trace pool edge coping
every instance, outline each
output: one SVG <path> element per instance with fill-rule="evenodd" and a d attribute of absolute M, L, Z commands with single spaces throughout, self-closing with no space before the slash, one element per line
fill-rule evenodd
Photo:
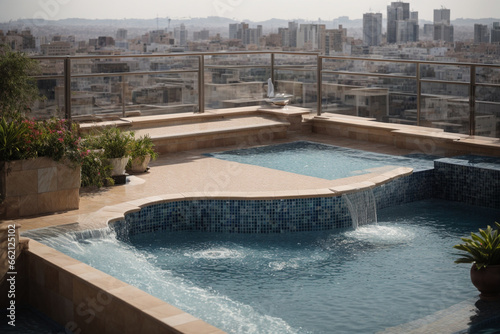
<path fill-rule="evenodd" d="M 137 212 L 144 208 L 152 205 L 179 201 L 200 200 L 266 200 L 336 197 L 351 193 L 375 188 L 396 179 L 413 174 L 413 169 L 408 167 L 397 167 L 388 171 L 376 173 L 372 173 L 371 177 L 363 181 L 348 184 L 322 188 L 275 191 L 251 192 L 218 192 L 214 193 L 204 192 L 188 192 L 172 194 L 157 195 L 120 203 L 115 205 L 105 207 L 87 216 L 81 221 L 77 222 L 77 230 L 95 229 L 106 228 L 112 223 L 125 219 L 126 214 Z"/>
<path fill-rule="evenodd" d="M 35 279 L 28 284 L 42 295 L 56 295 L 52 297 L 65 303 L 47 303 L 47 299 L 41 301 L 45 313 L 57 313 L 60 309 L 70 303 L 78 316 L 73 315 L 72 319 L 64 319 L 65 324 L 59 323 L 67 328 L 68 326 L 90 330 L 89 326 L 98 326 L 117 325 L 116 321 L 120 321 L 122 313 L 129 314 L 132 318 L 141 319 L 140 329 L 148 328 L 149 333 L 157 333 L 172 332 L 190 334 L 200 333 L 221 334 L 225 332 L 206 322 L 146 292 L 48 246 L 34 240 L 30 239 L 27 251 L 30 257 L 29 264 L 31 274 Z M 38 278 L 46 276 L 47 267 L 53 275 L 55 269 L 57 277 L 64 277 L 71 280 L 72 291 L 68 293 L 61 285 L 70 283 L 62 283 L 58 279 L 59 286 L 54 286 L 54 282 Z M 93 300 L 100 307 L 93 310 L 88 298 L 86 303 L 78 298 L 82 292 L 77 289 L 82 289 L 96 296 Z M 85 312 L 93 311 L 96 320 L 109 317 L 104 325 L 97 321 L 89 321 L 81 317 L 82 305 Z M 109 304 L 108 312 L 97 315 L 96 314 L 104 311 Z M 119 308 L 121 312 L 113 312 Z"/>

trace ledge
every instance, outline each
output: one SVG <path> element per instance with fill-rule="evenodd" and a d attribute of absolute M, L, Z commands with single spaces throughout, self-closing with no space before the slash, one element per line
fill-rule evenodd
<path fill-rule="evenodd" d="M 335 115 L 331 114 L 326 116 L 316 116 L 308 120 L 313 126 L 313 132 L 326 134 L 328 135 L 389 144 L 402 148 L 417 150 L 427 154 L 453 155 L 462 154 L 478 154 L 494 156 L 500 156 L 500 139 L 455 133 L 445 132 L 443 129 L 401 124 L 376 122 L 373 119 L 342 115 Z"/>
<path fill-rule="evenodd" d="M 30 289 L 33 293 L 31 304 L 62 325 L 72 324 L 84 332 L 103 333 L 180 333 L 191 334 L 204 333 L 223 334 L 223 331 L 147 293 L 38 242 L 31 239 L 31 246 L 27 252 L 29 257 L 30 281 Z M 86 305 L 91 298 L 100 303 L 94 321 L 90 322 L 78 312 L 82 304 Z"/>

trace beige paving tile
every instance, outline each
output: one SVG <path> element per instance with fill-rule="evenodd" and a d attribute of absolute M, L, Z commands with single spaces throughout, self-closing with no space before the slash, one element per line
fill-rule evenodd
<path fill-rule="evenodd" d="M 252 199 L 266 199 L 284 196 L 291 192 L 292 196 L 333 195 L 329 188 L 350 183 L 362 182 L 368 179 L 367 175 L 339 180 L 327 180 L 274 170 L 267 168 L 225 161 L 204 156 L 203 153 L 248 147 L 247 142 L 236 146 L 194 150 L 185 152 L 165 154 L 150 164 L 150 172 L 133 176 L 135 180 L 141 181 L 128 184 L 106 188 L 96 191 L 80 190 L 80 209 L 46 216 L 29 218 L 18 220 L 22 225 L 22 231 L 50 226 L 77 223 L 87 226 L 107 226 L 103 221 L 122 219 L 123 213 L 145 205 L 187 198 L 207 198 L 233 195 L 239 197 L 245 193 Z M 340 146 L 374 151 L 389 154 L 405 154 L 411 151 L 385 145 L 361 142 L 345 138 L 334 138 L 322 135 L 306 135 L 296 134 L 290 138 L 273 141 L 279 143 L 300 140 L 308 140 Z M 118 207 L 106 208 L 117 205 Z"/>

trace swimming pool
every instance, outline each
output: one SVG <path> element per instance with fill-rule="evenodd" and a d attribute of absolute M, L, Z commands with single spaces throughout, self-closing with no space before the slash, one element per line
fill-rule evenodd
<path fill-rule="evenodd" d="M 427 200 L 379 210 L 379 224 L 366 226 L 356 230 L 286 234 L 245 235 L 195 232 L 165 232 L 139 233 L 120 240 L 111 231 L 106 237 L 68 242 L 67 236 L 40 240 L 49 245 L 166 301 L 230 333 L 372 333 L 422 317 L 477 295 L 468 275 L 469 266 L 455 265 L 452 246 L 463 236 L 498 219 L 500 211 L 479 208 L 445 201 Z"/>
<path fill-rule="evenodd" d="M 436 157 L 422 155 L 408 156 L 395 156 L 370 152 L 307 141 L 297 141 L 289 143 L 234 150 L 214 153 L 204 154 L 207 156 L 219 159 L 254 165 L 310 176 L 331 180 L 365 174 L 373 171 L 378 168 L 387 166 L 410 167 L 417 171 L 433 168 L 433 161 Z"/>

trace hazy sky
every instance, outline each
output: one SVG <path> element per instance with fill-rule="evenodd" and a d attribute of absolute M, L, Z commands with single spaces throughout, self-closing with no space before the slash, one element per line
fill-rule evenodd
<path fill-rule="evenodd" d="M 386 18 L 387 8 L 391 1 L 382 0 L 264 0 L 0 0 L 0 23 L 21 18 L 30 19 L 36 18 L 55 19 L 74 18 L 103 19 L 144 18 L 169 17 L 173 19 L 192 17 L 220 16 L 242 20 L 260 21 L 272 18 L 288 19 L 329 20 L 342 16 L 348 16 L 352 19 L 361 18 L 364 12 L 380 12 Z M 443 6 L 451 10 L 451 19 L 462 18 L 481 18 L 500 17 L 500 0 L 414 0 L 408 1 L 411 9 L 419 12 L 419 19 L 432 20 L 433 10 Z"/>

